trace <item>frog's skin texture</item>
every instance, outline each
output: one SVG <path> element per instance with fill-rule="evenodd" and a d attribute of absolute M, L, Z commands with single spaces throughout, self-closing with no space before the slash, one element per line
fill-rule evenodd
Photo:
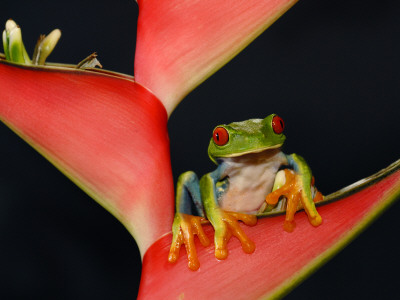
<path fill-rule="evenodd" d="M 214 228 L 215 257 L 219 259 L 224 259 L 229 255 L 226 245 L 231 235 L 235 236 L 241 241 L 243 250 L 247 253 L 252 253 L 255 249 L 255 245 L 246 235 L 238 224 L 239 219 L 248 225 L 256 225 L 256 215 L 265 211 L 272 209 L 285 199 L 287 203 L 287 210 L 284 230 L 291 232 L 294 228 L 294 214 L 299 208 L 304 208 L 312 225 L 317 226 L 321 224 L 322 220 L 315 207 L 314 202 L 322 200 L 322 196 L 312 184 L 313 177 L 310 169 L 304 159 L 296 154 L 287 155 L 280 151 L 286 137 L 282 133 L 284 125 L 282 119 L 273 113 L 264 119 L 251 119 L 246 121 L 216 126 L 209 144 L 208 151 L 210 159 L 217 164 L 216 170 L 205 175 L 199 180 L 195 173 L 191 171 L 183 173 L 178 179 L 176 195 L 176 211 L 173 227 L 173 238 L 169 258 L 169 262 L 175 262 L 179 254 L 180 246 L 184 243 L 188 254 L 189 268 L 197 271 L 199 265 L 194 244 L 194 234 L 198 236 L 202 245 L 207 246 L 210 242 L 204 233 L 201 224 L 209 220 Z"/>

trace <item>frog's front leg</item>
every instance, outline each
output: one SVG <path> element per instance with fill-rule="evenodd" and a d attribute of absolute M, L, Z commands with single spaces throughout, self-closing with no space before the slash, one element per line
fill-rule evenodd
<path fill-rule="evenodd" d="M 241 221 L 247 225 L 252 226 L 257 223 L 257 217 L 254 215 L 249 215 L 241 213 L 224 211 L 219 206 L 217 202 L 216 182 L 219 180 L 219 170 L 216 171 L 203 176 L 200 181 L 200 188 L 202 192 L 202 197 L 206 214 L 208 219 L 214 228 L 215 232 L 214 240 L 215 248 L 215 257 L 218 259 L 225 259 L 228 255 L 227 243 L 232 235 L 238 238 L 241 243 L 243 251 L 247 253 L 251 253 L 255 251 L 255 246 L 254 242 L 250 240 L 239 225 L 238 221 Z"/>
<path fill-rule="evenodd" d="M 180 175 L 177 185 L 176 196 L 176 212 L 172 229 L 173 236 L 168 259 L 172 263 L 176 262 L 179 256 L 180 249 L 182 245 L 185 245 L 188 258 L 188 267 L 193 270 L 197 270 L 200 267 L 194 242 L 194 235 L 197 235 L 200 241 L 203 246 L 207 246 L 211 243 L 201 227 L 203 223 L 207 222 L 204 217 L 204 213 L 199 186 L 199 182 L 197 176 L 194 172 L 189 171 Z M 198 216 L 193 216 L 193 209 L 197 211 Z"/>
<path fill-rule="evenodd" d="M 278 184 L 278 186 L 274 186 L 274 191 L 266 197 L 266 201 L 268 205 L 275 205 L 279 199 L 280 196 L 285 196 L 287 200 L 286 216 L 285 220 L 284 229 L 289 232 L 293 231 L 295 226 L 294 219 L 295 212 L 303 207 L 307 214 L 310 222 L 314 226 L 321 225 L 322 219 L 317 210 L 314 203 L 320 201 L 323 197 L 321 193 L 317 191 L 313 184 L 313 179 L 311 171 L 309 167 L 303 158 L 295 154 L 287 155 L 288 164 L 294 170 L 284 170 L 285 174 L 283 180 L 284 184 Z"/>

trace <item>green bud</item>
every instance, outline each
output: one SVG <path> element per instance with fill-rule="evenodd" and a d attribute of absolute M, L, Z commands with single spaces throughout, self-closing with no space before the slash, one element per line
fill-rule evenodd
<path fill-rule="evenodd" d="M 35 48 L 35 50 L 33 58 L 33 63 L 36 64 L 40 65 L 44 65 L 45 62 L 47 58 L 51 53 L 55 47 L 61 36 L 61 31 L 58 29 L 54 29 L 47 37 L 41 36 L 39 39 Z"/>
<path fill-rule="evenodd" d="M 31 61 L 25 49 L 22 39 L 21 28 L 11 19 L 6 22 L 5 30 L 3 32 L 3 46 L 6 58 L 8 61 L 20 63 L 25 64 L 30 64 Z"/>

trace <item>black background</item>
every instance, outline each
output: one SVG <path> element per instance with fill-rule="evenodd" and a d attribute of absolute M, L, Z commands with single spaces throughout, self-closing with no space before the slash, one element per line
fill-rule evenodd
<path fill-rule="evenodd" d="M 304 156 L 313 169 L 319 189 L 327 194 L 374 173 L 399 158 L 398 112 L 400 68 L 400 3 L 396 1 L 323 1 L 311 0 L 298 3 L 235 59 L 190 94 L 173 113 L 169 122 L 174 179 L 189 168 L 202 175 L 214 168 L 206 153 L 211 130 L 218 124 L 277 113 L 285 120 L 287 141 L 284 148 L 287 153 L 295 152 Z M 0 174 L 0 299 L 134 299 L 138 290 L 140 274 L 140 257 L 134 241 L 121 224 L 2 124 L 0 125 Z M 22 27 L 25 44 L 30 53 L 39 34 L 60 28 L 64 34 L 49 61 L 76 63 L 94 51 L 98 52 L 100 61 L 106 69 L 133 74 L 136 22 L 138 11 L 136 2 L 128 0 L 98 1 L 74 1 L 13 1 L 2 1 L 0 8 L 0 23 L 12 18 Z M 391 298 L 398 294 L 398 274 L 400 266 L 399 223 L 400 204 L 396 203 L 354 242 L 292 292 L 286 299 Z"/>

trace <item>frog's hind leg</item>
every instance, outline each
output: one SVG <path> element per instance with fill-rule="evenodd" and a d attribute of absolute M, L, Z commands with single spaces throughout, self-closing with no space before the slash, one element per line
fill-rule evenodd
<path fill-rule="evenodd" d="M 182 174 L 178 179 L 176 195 L 176 212 L 172 229 L 173 236 L 168 259 L 172 263 L 176 262 L 179 256 L 180 249 L 182 245 L 185 245 L 188 258 L 188 265 L 190 269 L 195 270 L 199 268 L 200 264 L 198 260 L 194 240 L 194 235 L 197 235 L 200 241 L 203 246 L 207 246 L 211 243 L 205 234 L 202 228 L 202 224 L 206 222 L 203 206 L 201 202 L 201 198 L 198 178 L 194 172 L 189 171 Z M 199 216 L 193 216 L 193 208 L 195 208 Z"/>

